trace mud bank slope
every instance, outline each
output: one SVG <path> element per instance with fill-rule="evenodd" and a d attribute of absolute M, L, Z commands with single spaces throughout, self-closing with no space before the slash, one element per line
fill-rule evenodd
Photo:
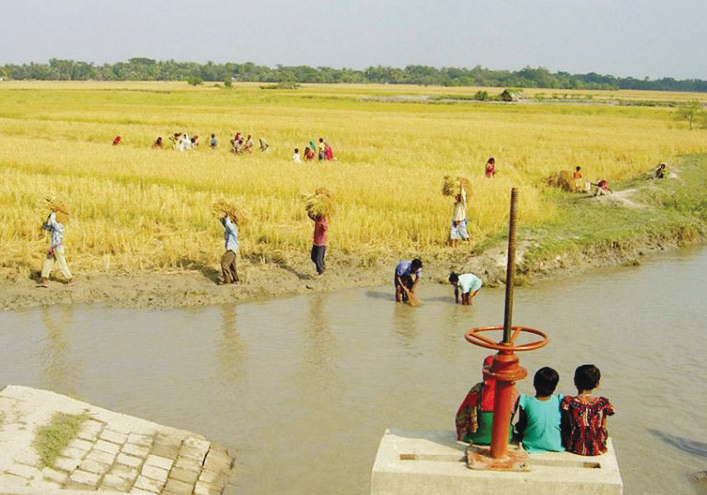
<path fill-rule="evenodd" d="M 707 155 L 687 157 L 682 174 L 666 182 L 639 178 L 608 196 L 594 197 L 583 195 L 560 194 L 550 200 L 563 211 L 561 220 L 550 226 L 538 226 L 519 229 L 517 255 L 517 283 L 522 284 L 541 278 L 570 276 L 595 267 L 639 263 L 643 256 L 688 244 L 704 242 L 707 229 L 706 205 L 703 193 L 707 180 Z M 199 271 L 134 275 L 79 274 L 71 286 L 52 281 L 47 288 L 36 288 L 36 281 L 26 278 L 0 284 L 0 308 L 7 310 L 50 304 L 100 303 L 112 306 L 139 308 L 170 308 L 208 305 L 351 288 L 391 284 L 393 268 L 398 259 L 391 254 L 380 253 L 375 263 L 352 256 L 340 255 L 334 251 L 328 257 L 328 270 L 318 278 L 306 253 L 296 262 L 244 260 L 239 268 L 243 281 L 235 285 L 218 285 L 216 266 Z M 477 273 L 487 286 L 496 286 L 505 282 L 506 242 L 501 236 L 481 250 L 463 244 L 456 248 L 442 247 L 417 254 L 424 262 L 420 297 L 424 301 L 424 283 L 445 283 L 450 271 Z"/>

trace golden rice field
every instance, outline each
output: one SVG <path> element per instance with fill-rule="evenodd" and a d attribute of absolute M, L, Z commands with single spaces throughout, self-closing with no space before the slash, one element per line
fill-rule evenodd
<path fill-rule="evenodd" d="M 629 92 L 591 93 L 598 103 L 566 104 L 439 103 L 419 101 L 386 101 L 386 97 L 404 95 L 474 94 L 480 88 L 427 88 L 414 86 L 304 85 L 300 90 L 263 90 L 256 84 L 237 84 L 230 90 L 207 85 L 194 88 L 184 83 L 118 83 L 0 82 L 0 277 L 26 276 L 39 269 L 48 240 L 39 228 L 47 213 L 42 198 L 52 194 L 66 203 L 73 216 L 66 233 L 67 258 L 75 273 L 169 271 L 217 265 L 223 248 L 222 229 L 210 206 L 220 198 L 231 199 L 247 211 L 251 222 L 241 231 L 241 255 L 251 259 L 307 259 L 312 229 L 301 196 L 323 186 L 335 194 L 339 210 L 330 227 L 330 256 L 353 255 L 365 263 L 379 256 L 408 256 L 417 252 L 430 253 L 445 245 L 452 202 L 441 194 L 443 175 L 458 175 L 470 178 L 469 229 L 474 243 L 505 229 L 510 187 L 521 189 L 520 221 L 530 225 L 552 220 L 554 211 L 544 199 L 544 178 L 556 171 L 581 165 L 586 179 L 625 180 L 684 153 L 705 152 L 706 131 L 691 131 L 673 119 L 674 109 L 662 107 L 618 107 L 598 104 L 603 97 L 655 100 L 705 99 L 704 95 Z M 322 136 L 334 147 L 335 162 L 292 163 L 292 150 Z M 149 149 L 154 138 L 182 131 L 201 136 L 201 148 L 185 152 Z M 270 151 L 246 156 L 230 154 L 228 140 L 238 131 L 269 140 Z M 484 163 L 489 156 L 496 157 L 498 175 L 492 180 L 483 178 Z M 219 138 L 219 150 L 209 150 L 207 144 L 211 132 Z M 124 138 L 119 146 L 110 145 L 116 134 Z M 501 89 L 485 88 L 494 95 Z"/>

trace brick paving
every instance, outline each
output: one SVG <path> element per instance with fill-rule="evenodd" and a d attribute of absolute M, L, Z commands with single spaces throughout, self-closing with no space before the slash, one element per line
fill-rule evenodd
<path fill-rule="evenodd" d="M 66 489 L 153 495 L 219 495 L 225 492 L 233 469 L 234 459 L 226 449 L 210 442 L 200 435 L 102 409 L 55 393 L 23 387 L 7 386 L 0 393 L 0 493 L 17 488 L 58 491 Z M 78 433 L 50 466 L 43 466 L 32 444 L 37 429 L 47 424 L 55 412 L 88 415 Z"/>

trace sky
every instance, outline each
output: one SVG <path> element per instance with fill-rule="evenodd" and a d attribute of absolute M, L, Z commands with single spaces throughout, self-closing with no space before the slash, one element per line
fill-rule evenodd
<path fill-rule="evenodd" d="M 0 64 L 47 63 L 50 58 L 70 59 L 98 64 L 125 61 L 132 57 L 199 62 L 252 62 L 259 65 L 302 65 L 360 69 L 378 65 L 397 67 L 416 65 L 517 70 L 530 66 L 576 74 L 590 72 L 640 78 L 707 79 L 707 0 L 258 0 L 250 2 L 239 0 L 2 0 L 0 19 Z"/>

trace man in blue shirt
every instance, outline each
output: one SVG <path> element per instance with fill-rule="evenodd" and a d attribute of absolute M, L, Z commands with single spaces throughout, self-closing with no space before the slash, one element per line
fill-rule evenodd
<path fill-rule="evenodd" d="M 238 282 L 239 280 L 237 273 L 237 264 L 239 244 L 238 243 L 238 231 L 237 226 L 227 213 L 221 218 L 221 222 L 224 227 L 224 235 L 226 252 L 222 255 L 221 264 L 223 278 L 221 281 L 222 284 L 229 284 Z"/>
<path fill-rule="evenodd" d="M 396 267 L 394 277 L 394 284 L 396 292 L 395 296 L 397 302 L 408 302 L 410 295 L 414 296 L 415 290 L 421 274 L 422 262 L 418 258 L 411 261 L 407 260 L 400 261 Z"/>

